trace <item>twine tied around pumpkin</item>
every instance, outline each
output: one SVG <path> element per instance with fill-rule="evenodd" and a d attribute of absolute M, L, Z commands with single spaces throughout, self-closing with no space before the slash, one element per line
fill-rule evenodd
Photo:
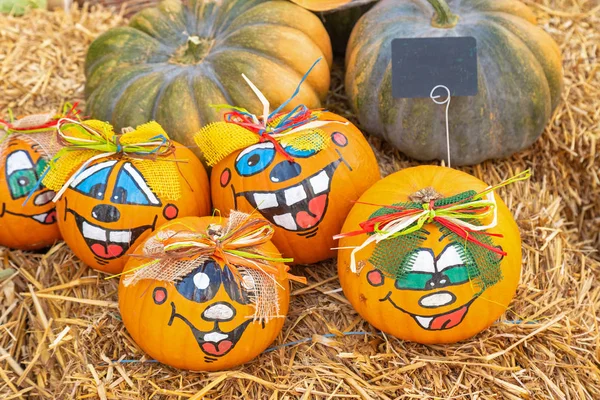
<path fill-rule="evenodd" d="M 38 145 L 41 149 L 45 158 L 51 158 L 60 150 L 61 146 L 56 138 L 55 133 L 56 127 L 61 118 L 79 119 L 80 110 L 77 109 L 78 103 L 65 103 L 60 113 L 53 111 L 46 113 L 35 114 L 16 119 L 9 110 L 9 120 L 0 119 L 0 130 L 5 133 L 0 139 L 0 154 L 4 154 L 8 142 L 7 138 L 16 137 Z"/>
<path fill-rule="evenodd" d="M 468 191 L 451 197 L 449 201 L 437 200 L 438 196 L 429 191 L 423 190 L 416 193 L 417 197 L 427 200 L 421 203 L 406 203 L 402 205 L 379 205 L 367 203 L 360 203 L 382 207 L 390 211 L 381 215 L 377 215 L 359 224 L 360 230 L 344 233 L 334 236 L 334 240 L 364 234 L 369 235 L 363 243 L 353 249 L 351 253 L 350 268 L 352 272 L 358 273 L 356 259 L 357 253 L 371 244 L 410 235 L 421 231 L 427 223 L 436 223 L 450 233 L 469 243 L 500 256 L 504 256 L 508 254 L 500 248 L 494 246 L 490 241 L 482 240 L 482 236 L 502 237 L 502 235 L 486 232 L 497 226 L 497 207 L 494 190 L 512 183 L 528 179 L 531 174 L 529 169 L 481 192 Z M 490 221 L 484 225 L 481 221 Z"/>
<path fill-rule="evenodd" d="M 241 286 L 248 291 L 251 302 L 255 308 L 254 320 L 267 320 L 279 316 L 278 286 L 282 287 L 276 280 L 286 276 L 290 280 L 306 284 L 306 279 L 289 274 L 289 267 L 282 263 L 294 261 L 276 254 L 268 254 L 260 250 L 260 246 L 268 242 L 274 234 L 274 228 L 269 222 L 262 218 L 236 211 L 231 211 L 227 225 L 215 224 L 209 225 L 204 233 L 192 230 L 168 228 L 173 225 L 181 225 L 181 222 L 170 222 L 146 241 L 141 254 L 132 256 L 152 260 L 135 268 L 109 278 L 124 275 L 123 283 L 126 287 L 147 279 L 175 283 L 180 281 L 209 259 L 215 259 L 227 265 L 237 277 Z"/>
<path fill-rule="evenodd" d="M 328 147 L 331 142 L 330 136 L 320 128 L 333 123 L 346 125 L 347 122 L 328 120 L 320 120 L 323 110 L 310 110 L 304 105 L 299 105 L 291 111 L 286 113 L 281 111 L 299 94 L 302 84 L 316 65 L 321 61 L 320 57 L 302 78 L 291 97 L 271 112 L 269 102 L 262 92 L 242 73 L 243 78 L 258 98 L 263 106 L 263 113 L 260 117 L 251 113 L 246 109 L 229 105 L 218 105 L 212 106 L 218 109 L 230 109 L 224 115 L 224 121 L 208 124 L 193 137 L 203 154 L 208 165 L 213 166 L 234 152 L 259 143 L 270 142 L 275 150 L 291 162 L 295 159 L 285 148 L 290 147 L 300 151 L 318 151 Z"/>
<path fill-rule="evenodd" d="M 128 159 L 138 168 L 155 194 L 169 200 L 178 200 L 181 195 L 179 180 L 171 178 L 179 173 L 176 163 L 181 161 L 171 157 L 174 152 L 174 145 L 164 129 L 156 122 L 149 122 L 130 130 L 126 130 L 120 134 L 115 133 L 112 125 L 98 120 L 79 121 L 69 118 L 61 118 L 56 125 L 57 136 L 62 148 L 50 161 L 48 166 L 44 171 L 38 183 L 58 192 L 52 201 L 57 201 L 84 170 L 94 162 L 101 159 L 119 157 Z"/>

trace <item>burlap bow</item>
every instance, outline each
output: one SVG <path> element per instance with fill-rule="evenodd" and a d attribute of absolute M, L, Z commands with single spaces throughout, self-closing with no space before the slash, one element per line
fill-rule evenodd
<path fill-rule="evenodd" d="M 171 156 L 174 150 L 173 144 L 164 129 L 156 122 L 152 121 L 120 134 L 114 132 L 112 125 L 98 120 L 77 121 L 69 118 L 63 118 L 58 121 L 57 126 L 58 141 L 63 147 L 51 160 L 42 176 L 41 181 L 45 186 L 57 192 L 54 201 L 58 200 L 77 176 L 81 172 L 94 162 L 103 158 L 120 157 L 129 159 L 140 171 L 144 176 L 153 192 L 159 196 L 169 200 L 177 200 L 181 197 L 179 179 L 173 179 L 179 172 L 175 160 Z"/>

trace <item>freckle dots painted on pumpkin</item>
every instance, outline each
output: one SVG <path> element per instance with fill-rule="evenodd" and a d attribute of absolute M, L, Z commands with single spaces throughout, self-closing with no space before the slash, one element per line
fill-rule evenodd
<path fill-rule="evenodd" d="M 520 276 L 521 262 L 521 241 L 518 227 L 507 207 L 488 185 L 473 176 L 453 169 L 433 166 L 421 166 L 400 171 L 381 180 L 364 193 L 349 213 L 339 238 L 338 271 L 344 294 L 361 316 L 377 328 L 402 339 L 423 343 L 451 343 L 472 337 L 491 325 L 506 309 L 514 296 Z M 528 176 L 527 172 L 500 184 L 523 179 Z"/>
<path fill-rule="evenodd" d="M 142 125 L 131 131 L 117 136 L 110 125 L 96 120 L 91 120 L 80 123 L 67 122 L 60 126 L 60 132 L 71 141 L 64 152 L 58 154 L 43 182 L 62 195 L 56 205 L 59 227 L 65 241 L 77 256 L 90 267 L 108 273 L 120 273 L 130 251 L 160 225 L 179 216 L 206 215 L 210 213 L 209 185 L 207 175 L 201 163 L 190 150 L 170 140 L 162 128 L 155 122 Z M 107 148 L 114 148 L 113 153 L 99 152 L 78 143 L 79 138 L 91 137 L 106 143 Z"/>
<path fill-rule="evenodd" d="M 355 200 L 370 186 L 381 177 L 374 153 L 360 131 L 344 118 L 329 112 L 319 112 L 303 109 L 293 116 L 274 115 L 268 124 L 270 133 L 263 135 L 231 122 L 223 122 L 211 125 L 195 137 L 206 158 L 213 160 L 211 192 L 214 207 L 220 210 L 235 209 L 248 212 L 256 209 L 275 226 L 276 232 L 273 241 L 285 257 L 293 257 L 295 263 L 306 264 L 318 262 L 335 255 L 333 235 L 340 231 L 343 221 Z M 287 134 L 281 123 L 282 117 L 294 121 L 292 134 Z M 230 141 L 227 145 L 219 142 L 225 138 Z M 239 141 L 237 146 L 230 144 Z"/>
<path fill-rule="evenodd" d="M 268 239 L 274 233 L 269 223 L 263 219 L 232 211 L 230 219 L 215 217 L 185 217 L 164 224 L 134 250 L 135 257 L 129 258 L 119 284 L 119 306 L 123 321 L 131 337 L 151 357 L 173 367 L 197 371 L 210 371 L 228 369 L 249 361 L 265 350 L 275 339 L 282 328 L 289 305 L 289 279 L 303 280 L 288 274 L 277 249 Z M 215 253 L 216 240 L 226 233 L 227 240 L 219 243 L 221 251 Z M 237 241 L 245 243 L 242 251 Z"/>

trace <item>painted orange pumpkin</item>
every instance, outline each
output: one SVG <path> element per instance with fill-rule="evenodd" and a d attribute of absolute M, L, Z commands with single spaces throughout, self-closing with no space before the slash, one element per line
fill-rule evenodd
<path fill-rule="evenodd" d="M 355 200 L 369 187 L 381 177 L 374 153 L 360 131 L 343 117 L 324 111 L 318 120 L 343 122 L 327 124 L 319 128 L 330 138 L 330 145 L 320 150 L 297 149 L 292 146 L 283 147 L 284 155 L 272 141 L 264 141 L 234 152 L 213 167 L 211 177 L 211 190 L 214 207 L 220 210 L 235 209 L 246 212 L 256 209 L 277 228 L 273 241 L 284 256 L 294 258 L 295 263 L 308 265 L 335 256 L 333 235 L 339 232 L 345 218 Z"/>
<path fill-rule="evenodd" d="M 271 264 L 280 272 L 268 276 L 265 272 L 225 262 L 216 256 L 204 256 L 190 255 L 178 259 L 175 263 L 158 267 L 161 275 L 171 275 L 177 271 L 185 271 L 175 280 L 158 277 L 126 281 L 136 272 L 143 272 L 142 268 L 146 263 L 150 269 L 153 263 L 148 264 L 147 251 L 155 246 L 150 242 L 156 238 L 170 238 L 179 233 L 192 232 L 213 236 L 212 230 L 222 231 L 228 220 L 218 217 L 188 217 L 175 220 L 164 225 L 143 244 L 137 247 L 134 253 L 141 257 L 130 257 L 124 269 L 119 288 L 119 306 L 124 323 L 130 335 L 147 354 L 161 362 L 177 368 L 201 371 L 223 370 L 242 364 L 255 358 L 273 342 L 281 330 L 288 310 L 289 300 L 289 285 L 285 265 L 280 263 Z M 256 247 L 258 252 L 272 256 L 279 253 L 277 249 L 269 240 Z M 267 315 L 258 316 L 266 307 L 267 301 L 273 308 Z"/>
<path fill-rule="evenodd" d="M 173 151 L 159 160 L 141 159 L 121 153 L 93 160 L 84 168 L 71 176 L 69 181 L 61 183 L 55 190 L 64 185 L 68 186 L 56 204 L 59 228 L 65 241 L 77 256 L 90 267 L 109 273 L 120 273 L 126 262 L 125 257 L 134 246 L 162 224 L 177 217 L 210 215 L 209 183 L 207 175 L 201 163 L 191 151 L 173 141 Z M 155 186 L 176 183 L 180 193 L 176 197 L 158 193 Z M 70 154 L 65 152 L 64 159 L 60 158 L 56 161 L 57 167 L 69 160 Z M 101 125 L 100 121 L 85 121 L 86 126 Z M 78 166 L 98 154 L 91 152 Z M 177 166 L 165 172 L 162 167 L 166 165 Z"/>
<path fill-rule="evenodd" d="M 350 213 L 344 225 L 343 233 L 370 226 L 386 231 L 391 224 L 381 228 L 382 221 L 392 215 L 403 216 L 393 222 L 398 229 L 409 222 L 408 218 L 416 212 L 425 214 L 421 229 L 410 232 L 417 222 L 402 227 L 403 233 L 383 240 L 364 243 L 370 234 L 347 235 L 341 239 L 338 266 L 340 281 L 345 295 L 359 314 L 377 328 L 402 339 L 423 343 L 451 343 L 472 337 L 492 324 L 505 310 L 514 296 L 520 278 L 521 260 L 521 242 L 518 228 L 509 210 L 498 196 L 490 192 L 487 199 L 478 199 L 477 194 L 487 190 L 488 185 L 473 176 L 453 169 L 433 166 L 421 166 L 400 171 L 385 178 L 366 191 Z M 475 207 L 463 209 L 469 201 L 487 202 L 486 214 L 479 217 L 480 209 Z M 476 228 L 492 226 L 494 208 L 497 213 L 497 224 L 488 230 L 469 231 L 469 226 Z M 354 251 L 356 272 L 352 272 L 352 255 Z M 464 220 L 456 219 L 457 212 L 461 213 Z M 367 244 L 363 249 L 355 249 L 362 244 Z M 386 204 L 379 208 L 373 204 Z"/>
<path fill-rule="evenodd" d="M 50 245 L 60 239 L 60 234 L 56 221 L 55 204 L 51 201 L 56 193 L 41 186 L 34 192 L 29 200 L 25 202 L 38 181 L 47 164 L 46 156 L 38 144 L 34 141 L 28 139 L 26 135 L 11 135 L 2 146 L 0 161 L 0 245 L 15 249 L 30 250 L 39 249 Z"/>

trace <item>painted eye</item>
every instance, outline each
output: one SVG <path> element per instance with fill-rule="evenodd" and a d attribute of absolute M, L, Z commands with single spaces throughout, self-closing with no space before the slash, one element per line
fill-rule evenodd
<path fill-rule="evenodd" d="M 176 286 L 178 292 L 187 299 L 196 302 L 202 303 L 213 299 L 219 290 L 222 280 L 222 275 L 220 267 L 212 260 L 208 260 L 198 267 L 179 282 Z"/>
<path fill-rule="evenodd" d="M 117 177 L 117 181 L 111 197 L 111 202 L 117 204 L 124 204 L 160 206 L 162 204 L 149 187 L 140 172 L 130 163 L 124 163 Z"/>
<path fill-rule="evenodd" d="M 39 179 L 39 176 L 40 178 L 42 174 L 46 168 L 46 167 L 48 164 L 48 163 L 44 158 L 40 158 L 37 163 L 36 166 L 36 173 Z"/>
<path fill-rule="evenodd" d="M 236 171 L 242 176 L 252 176 L 266 169 L 273 161 L 275 157 L 275 151 L 273 143 L 266 142 L 257 144 L 246 149 L 239 154 L 236 160 L 235 165 Z"/>
<path fill-rule="evenodd" d="M 6 172 L 7 180 L 12 199 L 22 198 L 26 196 L 34 189 L 37 182 L 37 177 L 35 168 L 29 155 L 26 151 L 21 150 L 11 153 L 6 160 Z"/>
<path fill-rule="evenodd" d="M 458 266 L 465 265 L 465 257 L 463 248 L 458 245 L 454 244 L 450 244 L 443 250 L 437 261 L 437 267 L 438 271 L 442 271 L 448 268 Z"/>
<path fill-rule="evenodd" d="M 405 274 L 399 279 L 395 280 L 395 287 L 400 290 L 404 289 L 409 290 L 421 290 L 426 289 L 426 283 L 433 278 L 433 274 L 427 273 L 414 272 L 410 272 Z"/>
<path fill-rule="evenodd" d="M 93 165 L 87 168 L 79 174 L 76 177 L 70 185 L 72 189 L 81 193 L 86 196 L 101 200 L 103 200 L 105 195 L 107 182 L 112 169 L 117 162 L 116 160 L 113 160 Z"/>
<path fill-rule="evenodd" d="M 210 278 L 206 273 L 202 272 L 199 272 L 194 275 L 193 280 L 194 283 L 197 289 L 203 290 L 207 288 L 210 284 Z"/>
<path fill-rule="evenodd" d="M 244 287 L 244 282 L 239 283 L 239 281 L 232 272 L 226 265 L 223 270 L 223 285 L 227 293 L 231 299 L 241 304 L 249 304 L 250 300 L 248 290 Z"/>
<path fill-rule="evenodd" d="M 447 277 L 451 285 L 452 284 L 461 284 L 466 282 L 478 275 L 478 273 L 470 277 L 468 269 L 466 266 L 458 266 L 452 267 L 447 269 L 443 271 L 443 275 Z"/>
<path fill-rule="evenodd" d="M 432 249 L 422 249 L 412 253 L 407 256 L 408 258 L 407 262 L 409 267 L 408 270 L 411 272 L 419 272 L 432 274 L 436 272 L 435 264 L 435 260 Z"/>

